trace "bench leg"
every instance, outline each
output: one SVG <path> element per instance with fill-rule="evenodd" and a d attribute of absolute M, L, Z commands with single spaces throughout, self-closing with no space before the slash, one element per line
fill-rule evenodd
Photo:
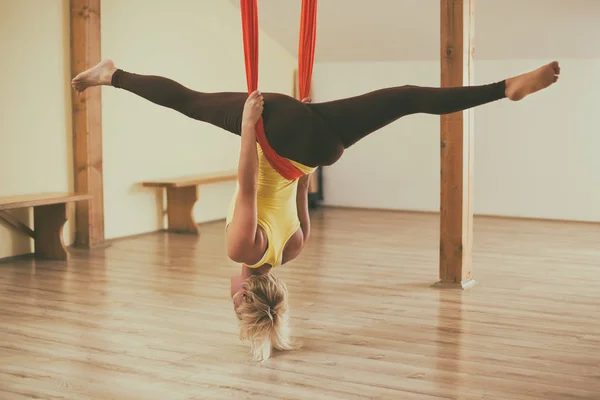
<path fill-rule="evenodd" d="M 61 260 L 69 260 L 69 255 L 63 241 L 62 236 L 63 228 L 67 220 L 67 204 L 64 203 L 60 204 L 54 204 L 34 207 L 34 227 L 35 239 L 34 243 L 35 249 L 35 256 L 38 258 L 45 258 Z"/>
<path fill-rule="evenodd" d="M 167 188 L 167 202 L 168 232 L 199 234 L 199 229 L 194 220 L 193 213 L 194 206 L 198 199 L 198 190 L 197 186 L 189 186 L 191 187 Z"/>

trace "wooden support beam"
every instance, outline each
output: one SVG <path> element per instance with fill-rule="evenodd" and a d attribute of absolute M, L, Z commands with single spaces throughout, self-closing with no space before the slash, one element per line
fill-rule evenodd
<path fill-rule="evenodd" d="M 62 238 L 63 229 L 67 219 L 68 203 L 61 204 L 52 204 L 34 207 L 35 249 L 35 254 L 37 258 L 61 260 L 65 261 L 69 259 L 69 255 Z"/>
<path fill-rule="evenodd" d="M 104 211 L 102 149 L 102 124 L 101 87 L 93 87 L 88 89 L 82 94 L 72 91 L 73 146 L 75 191 L 79 193 L 86 193 L 94 196 L 90 202 L 77 202 L 75 211 L 76 225 L 75 245 L 81 247 L 91 247 L 104 243 Z M 101 59 L 101 0 L 70 0 L 71 46 L 71 73 L 72 77 L 98 63 Z"/>
<path fill-rule="evenodd" d="M 168 227 L 169 232 L 182 233 L 189 233 L 198 235 L 200 232 L 198 226 L 194 220 L 193 211 L 198 198 L 198 190 L 197 186 L 187 186 L 183 187 L 167 188 L 167 205 Z"/>
<path fill-rule="evenodd" d="M 472 255 L 473 213 L 472 207 L 473 187 L 473 110 L 469 110 L 441 116 L 441 170 L 440 235 L 439 286 L 465 288 L 471 287 L 474 283 L 471 266 Z M 474 0 L 441 0 L 441 87 L 470 86 L 473 82 Z"/>

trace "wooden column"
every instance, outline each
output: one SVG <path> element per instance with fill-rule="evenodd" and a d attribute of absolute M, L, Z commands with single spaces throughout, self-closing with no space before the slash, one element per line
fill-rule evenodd
<path fill-rule="evenodd" d="M 72 105 L 74 174 L 75 192 L 93 195 L 92 201 L 86 202 L 80 202 L 76 204 L 76 232 L 75 245 L 82 247 L 92 247 L 104 242 L 104 218 L 102 156 L 102 124 L 101 91 L 100 86 L 87 89 L 82 95 L 72 90 Z M 101 59 L 101 0 L 70 0 L 71 46 L 71 73 L 72 77 L 98 63 Z"/>
<path fill-rule="evenodd" d="M 440 215 L 440 243 L 439 286 L 466 288 L 474 284 L 471 267 L 472 253 L 473 213 L 472 209 L 473 187 L 473 110 L 441 116 L 441 192 Z M 467 86 L 473 83 L 474 0 L 441 0 L 441 87 Z"/>

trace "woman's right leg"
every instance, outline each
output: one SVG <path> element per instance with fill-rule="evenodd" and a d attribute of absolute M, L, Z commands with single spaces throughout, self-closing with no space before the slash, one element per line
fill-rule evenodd
<path fill-rule="evenodd" d="M 159 76 L 136 74 L 117 69 L 110 60 L 106 60 L 79 75 L 73 80 L 72 86 L 78 91 L 82 91 L 91 86 L 108 85 L 128 91 L 158 105 L 173 109 L 193 119 L 209 123 L 235 134 L 240 135 L 241 129 L 241 120 L 244 103 L 248 97 L 246 93 L 238 92 L 205 93 L 192 90 L 171 79 Z"/>

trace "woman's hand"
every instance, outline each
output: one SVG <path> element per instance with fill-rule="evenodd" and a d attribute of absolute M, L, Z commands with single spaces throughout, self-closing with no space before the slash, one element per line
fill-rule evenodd
<path fill-rule="evenodd" d="M 261 116 L 264 108 L 264 100 L 262 95 L 259 90 L 252 92 L 246 101 L 245 104 L 242 117 L 244 123 L 255 125 L 258 120 Z"/>
<path fill-rule="evenodd" d="M 312 98 L 308 97 L 305 98 L 300 101 L 303 103 L 309 104 L 312 103 Z"/>

